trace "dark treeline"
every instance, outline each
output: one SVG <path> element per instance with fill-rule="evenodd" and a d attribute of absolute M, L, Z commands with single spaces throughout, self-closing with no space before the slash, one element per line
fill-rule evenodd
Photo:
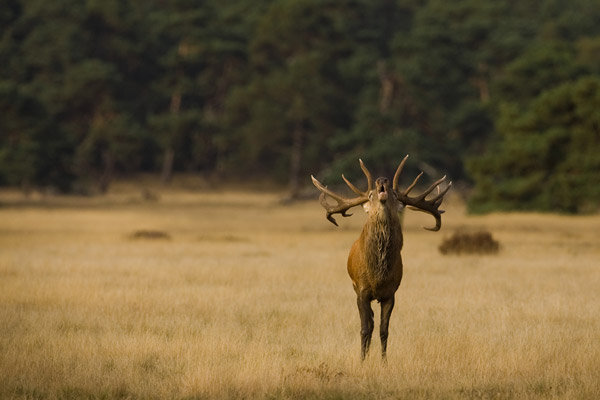
<path fill-rule="evenodd" d="M 106 191 L 114 177 L 149 171 L 167 183 L 177 171 L 197 172 L 206 176 L 243 180 L 260 178 L 288 184 L 293 195 L 307 183 L 310 172 L 337 183 L 341 172 L 358 181 L 362 180 L 356 159 L 362 157 L 374 174 L 390 174 L 405 153 L 412 154 L 408 176 L 420 169 L 431 175 L 446 174 L 473 187 L 470 199 L 471 210 L 532 209 L 568 212 L 596 211 L 600 197 L 600 7 L 597 0 L 456 0 L 244 0 L 228 1 L 206 0 L 2 0 L 0 14 L 0 185 L 18 185 L 28 190 L 47 187 L 66 192 Z"/>

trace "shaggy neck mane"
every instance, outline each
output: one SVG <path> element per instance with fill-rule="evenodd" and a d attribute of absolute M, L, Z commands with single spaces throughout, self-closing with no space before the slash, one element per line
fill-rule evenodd
<path fill-rule="evenodd" d="M 377 281 L 383 281 L 387 276 L 390 269 L 394 264 L 400 252 L 402 244 L 402 236 L 399 227 L 398 215 L 390 211 L 387 207 L 381 206 L 373 210 L 365 225 L 365 252 L 367 265 L 373 277 Z"/>

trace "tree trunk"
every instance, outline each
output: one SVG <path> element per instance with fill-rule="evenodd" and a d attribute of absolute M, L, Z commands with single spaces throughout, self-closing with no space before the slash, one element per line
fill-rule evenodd
<path fill-rule="evenodd" d="M 167 184 L 171 182 L 172 177 L 174 158 L 175 153 L 172 147 L 170 147 L 165 150 L 165 152 L 162 169 L 161 178 L 161 184 Z"/>
<path fill-rule="evenodd" d="M 490 99 L 489 88 L 487 81 L 483 78 L 474 78 L 473 80 L 473 84 L 475 85 L 479 92 L 479 96 L 481 104 L 486 104 L 488 103 Z"/>
<path fill-rule="evenodd" d="M 381 86 L 380 93 L 380 112 L 383 114 L 387 113 L 393 100 L 395 88 L 395 84 L 393 74 L 389 73 L 385 61 L 381 60 L 377 62 L 377 68 Z"/>
<path fill-rule="evenodd" d="M 486 104 L 488 103 L 490 99 L 489 86 L 486 77 L 489 69 L 487 65 L 481 62 L 478 66 L 478 75 L 473 80 L 474 85 L 476 86 L 478 90 L 481 103 Z"/>
<path fill-rule="evenodd" d="M 102 154 L 103 166 L 103 170 L 101 175 L 99 179 L 99 187 L 102 194 L 105 194 L 108 190 L 109 187 L 112 180 L 114 165 L 114 158 L 112 154 L 109 150 L 104 150 Z"/>
<path fill-rule="evenodd" d="M 290 199 L 298 198 L 300 186 L 300 174 L 302 157 L 304 132 L 301 123 L 297 123 L 296 127 L 293 132 L 291 153 L 290 162 L 289 188 L 290 192 Z"/>
<path fill-rule="evenodd" d="M 32 186 L 30 183 L 28 178 L 24 178 L 21 182 L 21 189 L 23 193 L 26 198 L 30 198 L 32 191 Z"/>
<path fill-rule="evenodd" d="M 173 174 L 173 170 L 175 151 L 173 144 L 175 133 L 174 131 L 169 132 L 171 137 L 168 145 L 165 151 L 161 176 L 161 180 L 162 184 L 166 184 L 170 183 Z M 176 115 L 179 113 L 181 104 L 181 93 L 173 93 L 171 97 L 170 109 L 171 115 Z M 175 129 L 172 126 L 171 129 Z"/>

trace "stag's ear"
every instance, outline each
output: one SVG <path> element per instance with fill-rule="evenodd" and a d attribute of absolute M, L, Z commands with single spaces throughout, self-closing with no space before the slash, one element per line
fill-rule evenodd
<path fill-rule="evenodd" d="M 397 211 L 398 213 L 402 212 L 405 207 L 405 204 L 400 201 L 398 201 L 397 203 L 398 207 L 397 205 Z"/>
<path fill-rule="evenodd" d="M 366 202 L 362 204 L 362 206 L 365 212 L 368 213 L 371 211 L 371 206 L 370 202 Z"/>

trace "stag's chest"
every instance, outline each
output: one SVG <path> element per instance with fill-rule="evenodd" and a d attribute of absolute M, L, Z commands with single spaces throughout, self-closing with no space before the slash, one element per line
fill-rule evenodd
<path fill-rule="evenodd" d="M 403 243 L 402 231 L 398 220 L 381 218 L 372 220 L 370 224 L 366 226 L 367 230 L 364 245 L 365 260 L 367 268 L 374 279 L 379 280 L 384 279 L 399 265 L 400 255 Z"/>

